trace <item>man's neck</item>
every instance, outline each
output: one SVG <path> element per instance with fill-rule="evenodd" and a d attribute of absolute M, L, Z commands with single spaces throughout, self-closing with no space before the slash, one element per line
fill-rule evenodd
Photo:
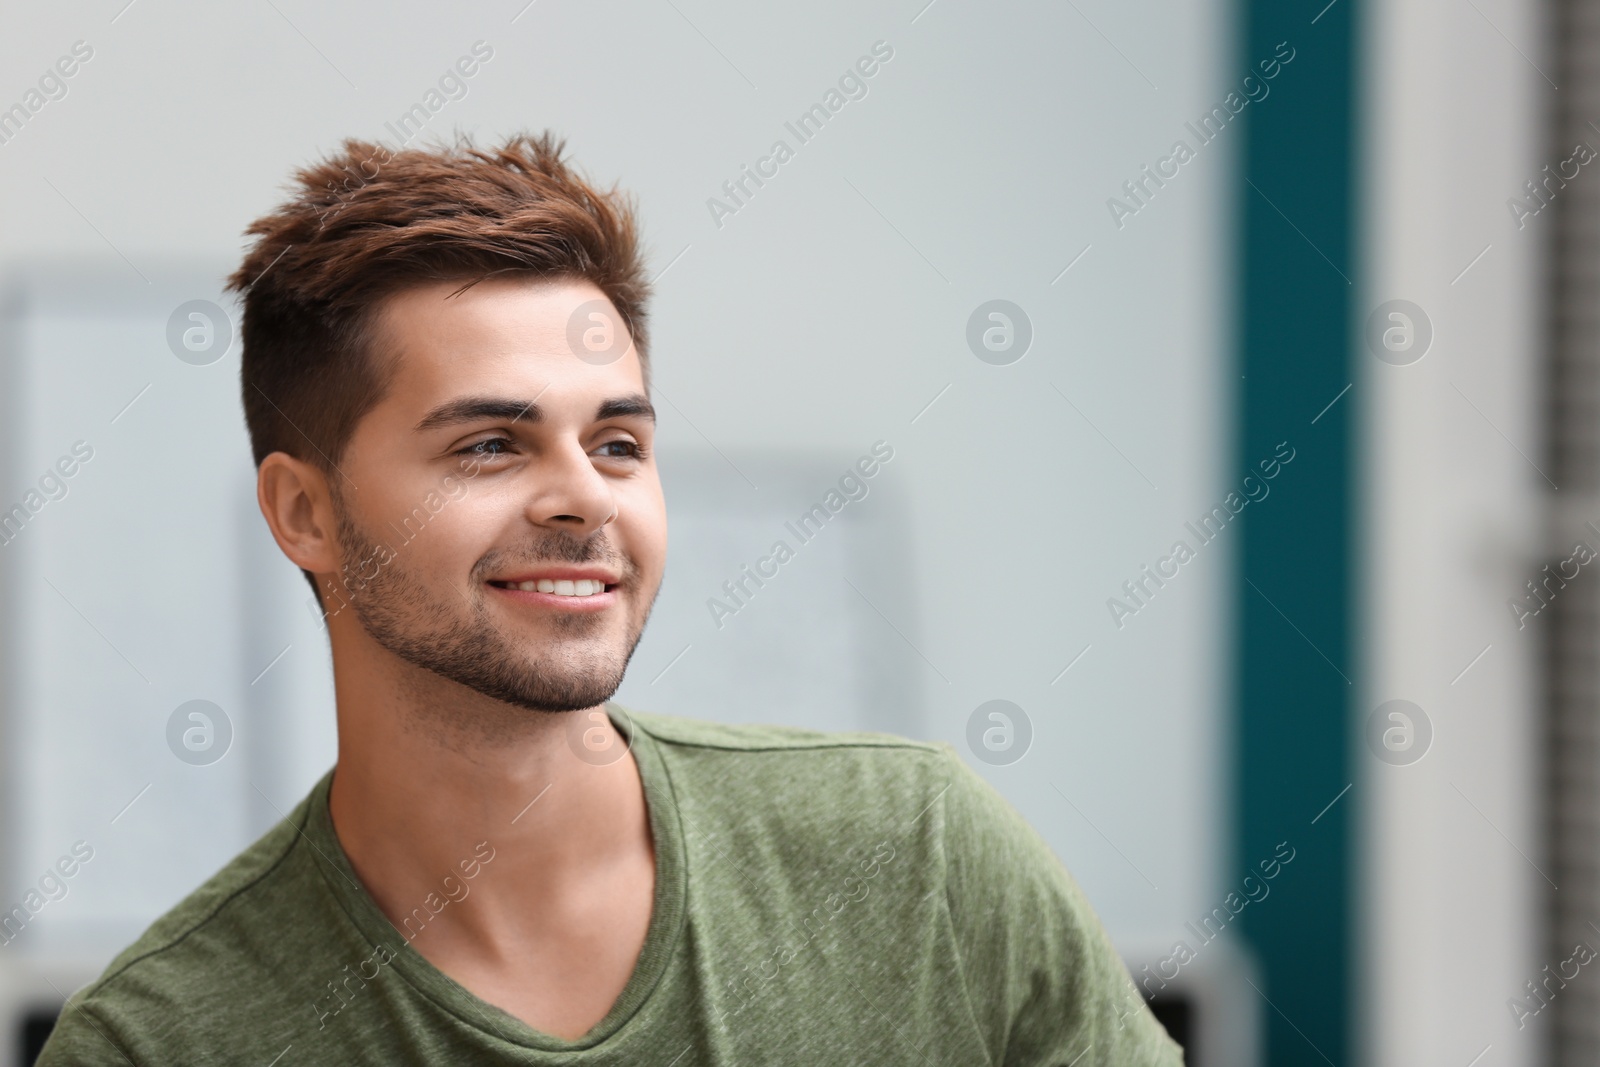
<path fill-rule="evenodd" d="M 575 887 L 603 882 L 620 870 L 638 874 L 642 855 L 654 863 L 648 816 L 637 764 L 601 708 L 560 714 L 512 708 L 425 672 L 408 670 L 397 676 L 336 677 L 340 750 L 328 804 L 337 836 L 355 871 L 384 914 L 428 957 L 472 955 L 503 959 L 550 933 L 545 924 Z M 609 732 L 619 759 L 589 763 L 568 742 L 573 727 Z M 447 899 L 449 916 L 420 933 L 404 924 L 419 906 L 429 915 Z"/>

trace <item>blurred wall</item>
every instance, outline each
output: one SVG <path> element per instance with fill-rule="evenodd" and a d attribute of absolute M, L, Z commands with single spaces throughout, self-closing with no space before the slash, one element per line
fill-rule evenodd
<path fill-rule="evenodd" d="M 1357 355 L 1367 416 L 1362 441 L 1365 576 L 1361 654 L 1368 665 L 1351 742 L 1361 752 L 1356 786 L 1364 839 L 1362 1004 L 1366 1020 L 1365 1060 L 1384 1067 L 1428 1063 L 1541 1063 L 1543 1025 L 1519 1027 L 1507 1004 L 1560 958 L 1543 958 L 1538 910 L 1547 889 L 1537 804 L 1538 668 L 1534 629 L 1520 630 L 1506 602 L 1523 594 L 1542 566 L 1546 480 L 1539 418 L 1543 229 L 1519 226 L 1507 203 L 1544 175 L 1544 110 L 1558 89 L 1548 77 L 1540 6 L 1492 0 L 1456 5 L 1398 0 L 1370 7 L 1365 37 L 1365 318 L 1394 299 L 1411 302 L 1414 326 L 1431 326 L 1432 342 L 1380 359 L 1364 340 Z M 1368 733 L 1372 712 L 1393 699 L 1411 702 L 1417 748 L 1378 759 Z"/>
<path fill-rule="evenodd" d="M 80 40 L 94 53 L 0 150 L 0 258 L 24 290 L 49 262 L 147 294 L 140 345 L 120 341 L 99 351 L 108 378 L 170 376 L 186 385 L 105 431 L 105 447 L 75 493 L 92 498 L 92 477 L 183 486 L 170 467 L 196 448 L 249 484 L 243 434 L 194 433 L 235 416 L 237 350 L 205 368 L 179 364 L 155 331 L 181 299 L 215 299 L 215 281 L 170 294 L 162 287 L 191 269 L 210 279 L 236 259 L 244 225 L 274 204 L 289 170 L 348 135 L 395 141 L 391 127 L 475 47 L 492 52 L 430 118 L 422 138 L 553 127 L 589 174 L 637 193 L 659 279 L 654 332 L 663 457 L 679 450 L 728 461 L 706 484 L 727 502 L 767 491 L 741 468 L 774 451 L 804 453 L 809 471 L 841 470 L 882 438 L 897 450 L 881 478 L 901 500 L 904 534 L 869 534 L 908 568 L 904 582 L 865 565 L 850 573 L 881 624 L 873 639 L 902 649 L 920 704 L 873 725 L 954 741 L 1026 814 L 1068 864 L 1130 956 L 1152 958 L 1220 903 L 1231 884 L 1225 796 L 1231 528 L 1158 587 L 1143 576 L 1237 487 L 1228 456 L 1232 195 L 1242 132 L 1230 113 L 1199 130 L 1261 57 L 1239 55 L 1230 7 L 1210 0 L 1173 9 L 1148 3 L 812 5 L 781 10 L 700 3 L 512 3 L 332 9 L 295 0 L 237 7 L 144 0 L 12 9 L 0 17 L 0 100 L 17 99 Z M 215 810 L 243 811 L 236 831 L 187 834 L 184 865 L 90 869 L 109 887 L 141 883 L 150 915 L 194 885 L 189 867 L 217 867 L 310 783 L 318 734 L 303 724 L 276 738 L 271 783 L 218 773 L 191 783 Z M 649 682 L 667 668 L 673 709 L 718 718 L 767 718 L 794 674 L 752 680 L 741 705 L 691 703 L 717 687 L 718 630 L 695 618 L 709 589 L 670 608 L 707 643 L 688 653 L 648 637 L 635 660 L 628 698 L 650 708 Z M 220 591 L 132 590 L 141 555 L 81 552 L 73 578 L 87 619 L 110 597 L 237 627 L 242 606 Z M 269 652 L 291 641 L 298 574 L 259 536 L 241 549 L 273 608 L 252 639 Z M 121 520 L 177 547 L 249 518 L 248 499 L 193 498 L 188 524 L 155 507 Z M 1006 365 L 982 359 L 967 338 L 973 311 L 995 298 L 1019 304 L 1032 327 L 1027 354 Z M 967 741 L 974 711 L 993 698 L 1015 702 L 1031 726 L 1031 747 L 1014 763 L 984 761 Z M 16 499 L 57 440 L 79 434 L 34 410 L 26 440 L 6 455 L 1 500 Z M 801 143 L 786 128 L 876 48 L 889 57 L 820 132 Z M 178 665 L 157 692 L 133 679 L 124 715 L 140 737 L 159 738 L 185 676 Z M 147 777 L 130 764 L 51 779 L 114 813 Z M 708 203 L 784 137 L 795 155 L 730 214 Z M 284 702 L 315 699 L 315 646 L 302 644 L 282 660 Z M 46 512 L 29 534 L 74 546 L 77 495 Z M 50 794 L 13 789 L 7 823 L 45 826 Z M 12 886 L 66 844 L 43 840 L 8 860 Z M 89 661 L 63 646 L 25 671 L 83 671 Z M 726 544 L 727 573 L 765 544 Z M 29 622 L 13 613 L 3 620 L 12 649 Z M 224 667 L 245 688 L 261 663 Z M 56 714 L 51 706 L 20 707 L 11 689 L 12 716 Z M 66 409 L 73 379 L 43 389 Z"/>

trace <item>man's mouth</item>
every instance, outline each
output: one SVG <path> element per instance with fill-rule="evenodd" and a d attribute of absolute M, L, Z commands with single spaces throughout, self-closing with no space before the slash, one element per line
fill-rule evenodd
<path fill-rule="evenodd" d="M 598 579 L 560 579 L 540 578 L 518 581 L 490 580 L 488 584 L 503 589 L 551 594 L 557 596 L 582 598 L 595 596 L 616 588 L 615 584 L 610 584 Z"/>
<path fill-rule="evenodd" d="M 488 580 L 487 584 L 515 602 L 557 610 L 587 612 L 599 612 L 618 602 L 621 575 L 614 570 L 601 564 L 550 564 L 504 573 Z"/>

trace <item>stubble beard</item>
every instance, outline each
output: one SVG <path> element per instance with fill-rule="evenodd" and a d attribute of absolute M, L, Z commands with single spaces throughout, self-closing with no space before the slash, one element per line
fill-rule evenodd
<path fill-rule="evenodd" d="M 620 685 L 655 598 L 655 590 L 623 641 L 606 647 L 599 643 L 608 624 L 600 615 L 547 613 L 548 627 L 557 637 L 545 646 L 511 638 L 495 620 L 482 579 L 475 582 L 467 598 L 452 590 L 434 591 L 405 567 L 398 553 L 372 577 L 351 588 L 350 604 L 360 625 L 377 644 L 405 662 L 514 708 L 533 712 L 558 713 L 596 707 L 612 697 Z M 526 565 L 606 562 L 620 571 L 619 587 L 637 591 L 638 568 L 599 534 L 583 541 L 543 530 L 522 552 L 493 551 L 474 566 L 474 575 L 504 573 Z M 346 507 L 336 505 L 336 534 L 345 562 L 373 559 L 380 544 L 356 523 Z M 448 723 L 455 730 L 501 733 L 526 717 L 516 713 L 495 723 Z"/>

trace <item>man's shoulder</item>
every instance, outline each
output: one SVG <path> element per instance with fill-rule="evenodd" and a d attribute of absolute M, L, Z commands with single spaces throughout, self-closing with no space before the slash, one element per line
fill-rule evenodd
<path fill-rule="evenodd" d="M 285 883 L 300 881 L 306 871 L 292 861 L 307 846 L 303 829 L 311 801 L 309 795 L 290 813 L 149 926 L 137 940 L 115 958 L 97 984 L 108 981 L 143 960 L 161 956 L 195 938 L 205 938 L 247 922 L 269 921 L 277 897 L 286 897 L 294 888 Z"/>
<path fill-rule="evenodd" d="M 128 1035 L 160 1029 L 159 1020 L 195 1016 L 196 1005 L 246 1003 L 237 993 L 257 993 L 294 953 L 305 950 L 304 924 L 292 921 L 306 910 L 308 885 L 322 876 L 305 852 L 309 847 L 303 827 L 315 790 L 292 812 L 154 922 L 135 941 L 115 957 L 98 978 L 72 995 L 57 1029 L 72 1031 L 85 1021 L 100 1034 L 85 1036 L 92 1045 L 103 1039 L 122 1050 L 107 1034 Z"/>
<path fill-rule="evenodd" d="M 779 801 L 785 792 L 848 784 L 876 791 L 881 799 L 889 794 L 918 795 L 929 782 L 948 782 L 961 763 L 950 743 L 916 740 L 884 732 L 858 731 L 827 731 L 789 725 L 721 722 L 641 711 L 629 707 L 623 709 L 656 744 L 677 779 L 701 773 L 719 782 L 724 793 L 742 784 L 760 784 L 760 793 Z"/>
<path fill-rule="evenodd" d="M 896 753 L 944 759 L 951 748 L 947 743 L 920 741 L 889 733 L 866 731 L 826 731 L 796 726 L 761 723 L 734 723 L 664 714 L 616 705 L 637 721 L 654 740 L 676 748 L 748 753 L 823 753 L 841 750 L 878 750 L 893 760 Z"/>
<path fill-rule="evenodd" d="M 951 788 L 969 774 L 950 743 L 915 740 L 887 733 L 859 731 L 825 731 L 785 725 L 716 722 L 625 709 L 661 755 L 675 803 L 704 834 L 714 827 L 765 834 L 799 848 L 807 840 L 818 849 L 832 848 L 842 835 L 865 833 L 886 825 L 918 828 L 922 848 L 933 848 L 945 822 L 942 813 L 924 817 Z"/>

